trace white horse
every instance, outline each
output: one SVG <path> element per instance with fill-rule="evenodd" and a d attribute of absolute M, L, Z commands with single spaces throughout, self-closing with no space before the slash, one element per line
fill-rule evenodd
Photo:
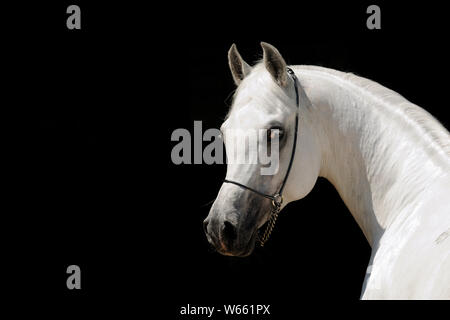
<path fill-rule="evenodd" d="M 237 87 L 232 107 L 221 129 L 226 133 L 229 128 L 255 129 L 276 127 L 280 129 L 280 170 L 273 176 L 260 176 L 259 165 L 227 164 L 227 178 L 267 194 L 274 194 L 282 182 L 292 150 L 296 106 L 294 86 L 298 86 L 299 104 L 298 134 L 293 165 L 284 190 L 282 208 L 288 203 L 305 197 L 312 189 L 318 176 L 325 177 L 333 184 L 365 235 L 372 248 L 372 252 L 361 294 L 361 299 L 450 299 L 450 137 L 448 131 L 426 111 L 394 92 L 373 81 L 347 73 L 316 66 L 291 66 L 298 79 L 297 83 L 286 73 L 286 63 L 276 48 L 266 43 L 261 43 L 264 53 L 263 61 L 251 67 L 241 57 L 234 44 L 228 54 L 231 71 Z M 245 256 L 251 253 L 255 245 L 257 231 L 269 219 L 271 202 L 258 194 L 231 183 L 224 182 L 204 224 L 208 239 L 221 254 Z M 226 144 L 227 150 L 236 146 Z"/>

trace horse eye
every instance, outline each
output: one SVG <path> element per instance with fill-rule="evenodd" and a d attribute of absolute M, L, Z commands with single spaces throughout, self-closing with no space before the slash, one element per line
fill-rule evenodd
<path fill-rule="evenodd" d="M 272 140 L 277 135 L 278 135 L 278 139 L 281 140 L 284 134 L 284 132 L 282 128 L 278 126 L 274 127 L 273 127 L 268 130 L 268 141 Z"/>

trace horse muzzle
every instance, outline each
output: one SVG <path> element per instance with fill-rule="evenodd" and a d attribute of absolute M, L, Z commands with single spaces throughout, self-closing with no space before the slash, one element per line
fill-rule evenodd
<path fill-rule="evenodd" d="M 257 237 L 257 230 L 256 230 L 248 236 L 248 233 L 240 231 L 237 223 L 232 219 L 224 219 L 212 217 L 212 218 L 208 216 L 203 223 L 204 230 L 209 243 L 221 254 L 229 256 L 235 256 L 244 257 L 250 255 L 254 249 Z"/>

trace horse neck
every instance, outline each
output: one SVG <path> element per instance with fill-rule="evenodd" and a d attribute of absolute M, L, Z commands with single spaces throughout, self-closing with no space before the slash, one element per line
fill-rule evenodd
<path fill-rule="evenodd" d="M 387 112 L 389 106 L 382 106 L 382 100 L 376 100 L 354 84 L 322 72 L 315 72 L 303 69 L 299 74 L 306 93 L 312 104 L 310 117 L 321 145 L 322 160 L 320 174 L 333 184 L 365 235 L 371 246 L 378 242 L 384 232 L 402 212 L 409 211 L 420 201 L 423 193 L 446 169 L 428 154 L 423 152 L 424 147 L 420 138 L 415 139 L 399 118 Z"/>

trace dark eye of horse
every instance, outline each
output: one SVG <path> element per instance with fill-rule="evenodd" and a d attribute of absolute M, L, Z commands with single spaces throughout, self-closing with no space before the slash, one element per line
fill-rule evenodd
<path fill-rule="evenodd" d="M 270 141 L 277 135 L 278 135 L 278 140 L 280 141 L 282 138 L 284 134 L 282 127 L 276 126 L 270 128 L 267 133 L 267 140 Z"/>

